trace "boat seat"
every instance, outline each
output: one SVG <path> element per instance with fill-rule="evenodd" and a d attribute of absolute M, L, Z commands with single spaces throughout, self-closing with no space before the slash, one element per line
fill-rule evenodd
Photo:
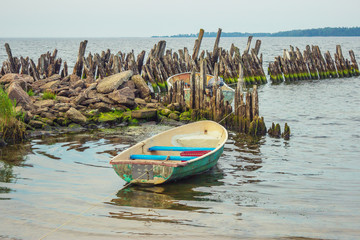
<path fill-rule="evenodd" d="M 147 149 L 150 151 L 184 151 L 211 151 L 215 149 L 216 148 L 200 147 L 187 147 L 169 146 L 154 146 Z"/>
<path fill-rule="evenodd" d="M 191 160 L 196 158 L 198 157 L 190 156 L 175 156 L 157 155 L 150 155 L 132 154 L 134 155 L 130 155 L 130 159 L 134 160 L 135 159 L 155 160 L 164 160 L 181 161 L 186 161 Z"/>
<path fill-rule="evenodd" d="M 220 140 L 220 136 L 215 136 L 207 134 L 199 134 L 197 135 L 188 135 L 176 137 L 175 144 L 173 145 L 178 145 L 186 147 L 193 147 L 200 148 L 209 147 L 213 147 L 218 146 L 218 144 Z"/>
<path fill-rule="evenodd" d="M 212 151 L 183 151 L 185 152 L 181 152 L 180 155 L 181 156 L 196 156 L 198 157 L 206 154 Z"/>

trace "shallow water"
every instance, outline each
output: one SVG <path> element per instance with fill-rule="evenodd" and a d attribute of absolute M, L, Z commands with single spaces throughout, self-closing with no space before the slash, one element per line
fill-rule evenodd
<path fill-rule="evenodd" d="M 109 163 L 111 157 L 135 143 L 172 127 L 168 126 L 153 125 L 56 136 L 45 136 L 41 139 L 34 139 L 25 144 L 10 146 L 0 149 L 0 209 L 1 215 L 0 238 L 9 239 L 108 239 L 157 239 L 162 236 L 171 239 L 286 239 L 290 238 L 315 239 L 357 239 L 360 235 L 360 161 L 360 128 L 360 78 L 318 80 L 276 85 L 267 84 L 259 88 L 260 113 L 269 128 L 272 122 L 280 123 L 282 129 L 286 121 L 291 129 L 292 134 L 289 141 L 267 137 L 256 140 L 231 132 L 223 153 L 216 167 L 209 172 L 176 183 L 148 188 L 140 187 L 131 187 L 121 190 L 126 183 L 116 175 Z M 335 48 L 336 41 L 359 53 L 359 47 L 345 39 L 330 38 L 326 41 L 309 38 L 313 40 Z M 274 41 L 271 49 L 288 47 L 283 42 L 292 41 L 305 45 L 304 39 Z M 280 53 L 278 49 L 273 56 Z"/>

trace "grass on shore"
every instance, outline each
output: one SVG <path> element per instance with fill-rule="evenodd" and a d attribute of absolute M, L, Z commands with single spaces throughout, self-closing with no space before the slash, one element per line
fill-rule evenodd
<path fill-rule="evenodd" d="M 0 87 L 0 138 L 9 143 L 20 141 L 24 138 L 25 132 L 25 127 L 23 122 L 22 122 L 15 118 L 17 114 L 15 109 L 16 103 L 16 101 L 12 101 L 8 96 L 1 86 Z"/>
<path fill-rule="evenodd" d="M 56 98 L 56 94 L 54 94 L 54 93 L 50 91 L 47 91 L 43 93 L 42 98 L 44 100 L 51 99 L 55 100 Z"/>

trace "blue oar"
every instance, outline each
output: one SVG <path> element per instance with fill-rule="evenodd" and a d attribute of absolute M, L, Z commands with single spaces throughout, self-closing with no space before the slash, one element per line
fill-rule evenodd
<path fill-rule="evenodd" d="M 130 155 L 130 159 L 137 159 L 154 160 L 169 160 L 182 161 L 186 161 L 191 160 L 197 158 L 197 157 L 178 156 L 173 156 L 159 155 Z"/>

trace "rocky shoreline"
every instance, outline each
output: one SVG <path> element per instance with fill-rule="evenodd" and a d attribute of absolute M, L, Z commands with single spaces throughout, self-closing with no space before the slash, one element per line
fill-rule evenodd
<path fill-rule="evenodd" d="M 39 132 L 38 129 L 49 131 L 56 129 L 60 129 L 68 131 L 83 129 L 92 129 L 108 127 L 117 124 L 124 126 L 131 125 L 137 125 L 140 123 L 150 121 L 169 121 L 188 120 L 186 113 L 181 116 L 180 108 L 175 104 L 171 104 L 166 107 L 156 99 L 152 99 L 151 90 L 143 78 L 139 75 L 134 75 L 133 71 L 129 70 L 100 79 L 83 79 L 73 74 L 62 78 L 59 74 L 55 74 L 50 77 L 36 81 L 29 75 L 9 73 L 1 77 L 0 83 L 8 94 L 9 98 L 16 101 L 16 111 L 26 125 L 27 132 Z M 45 96 L 50 93 L 50 100 Z"/>

